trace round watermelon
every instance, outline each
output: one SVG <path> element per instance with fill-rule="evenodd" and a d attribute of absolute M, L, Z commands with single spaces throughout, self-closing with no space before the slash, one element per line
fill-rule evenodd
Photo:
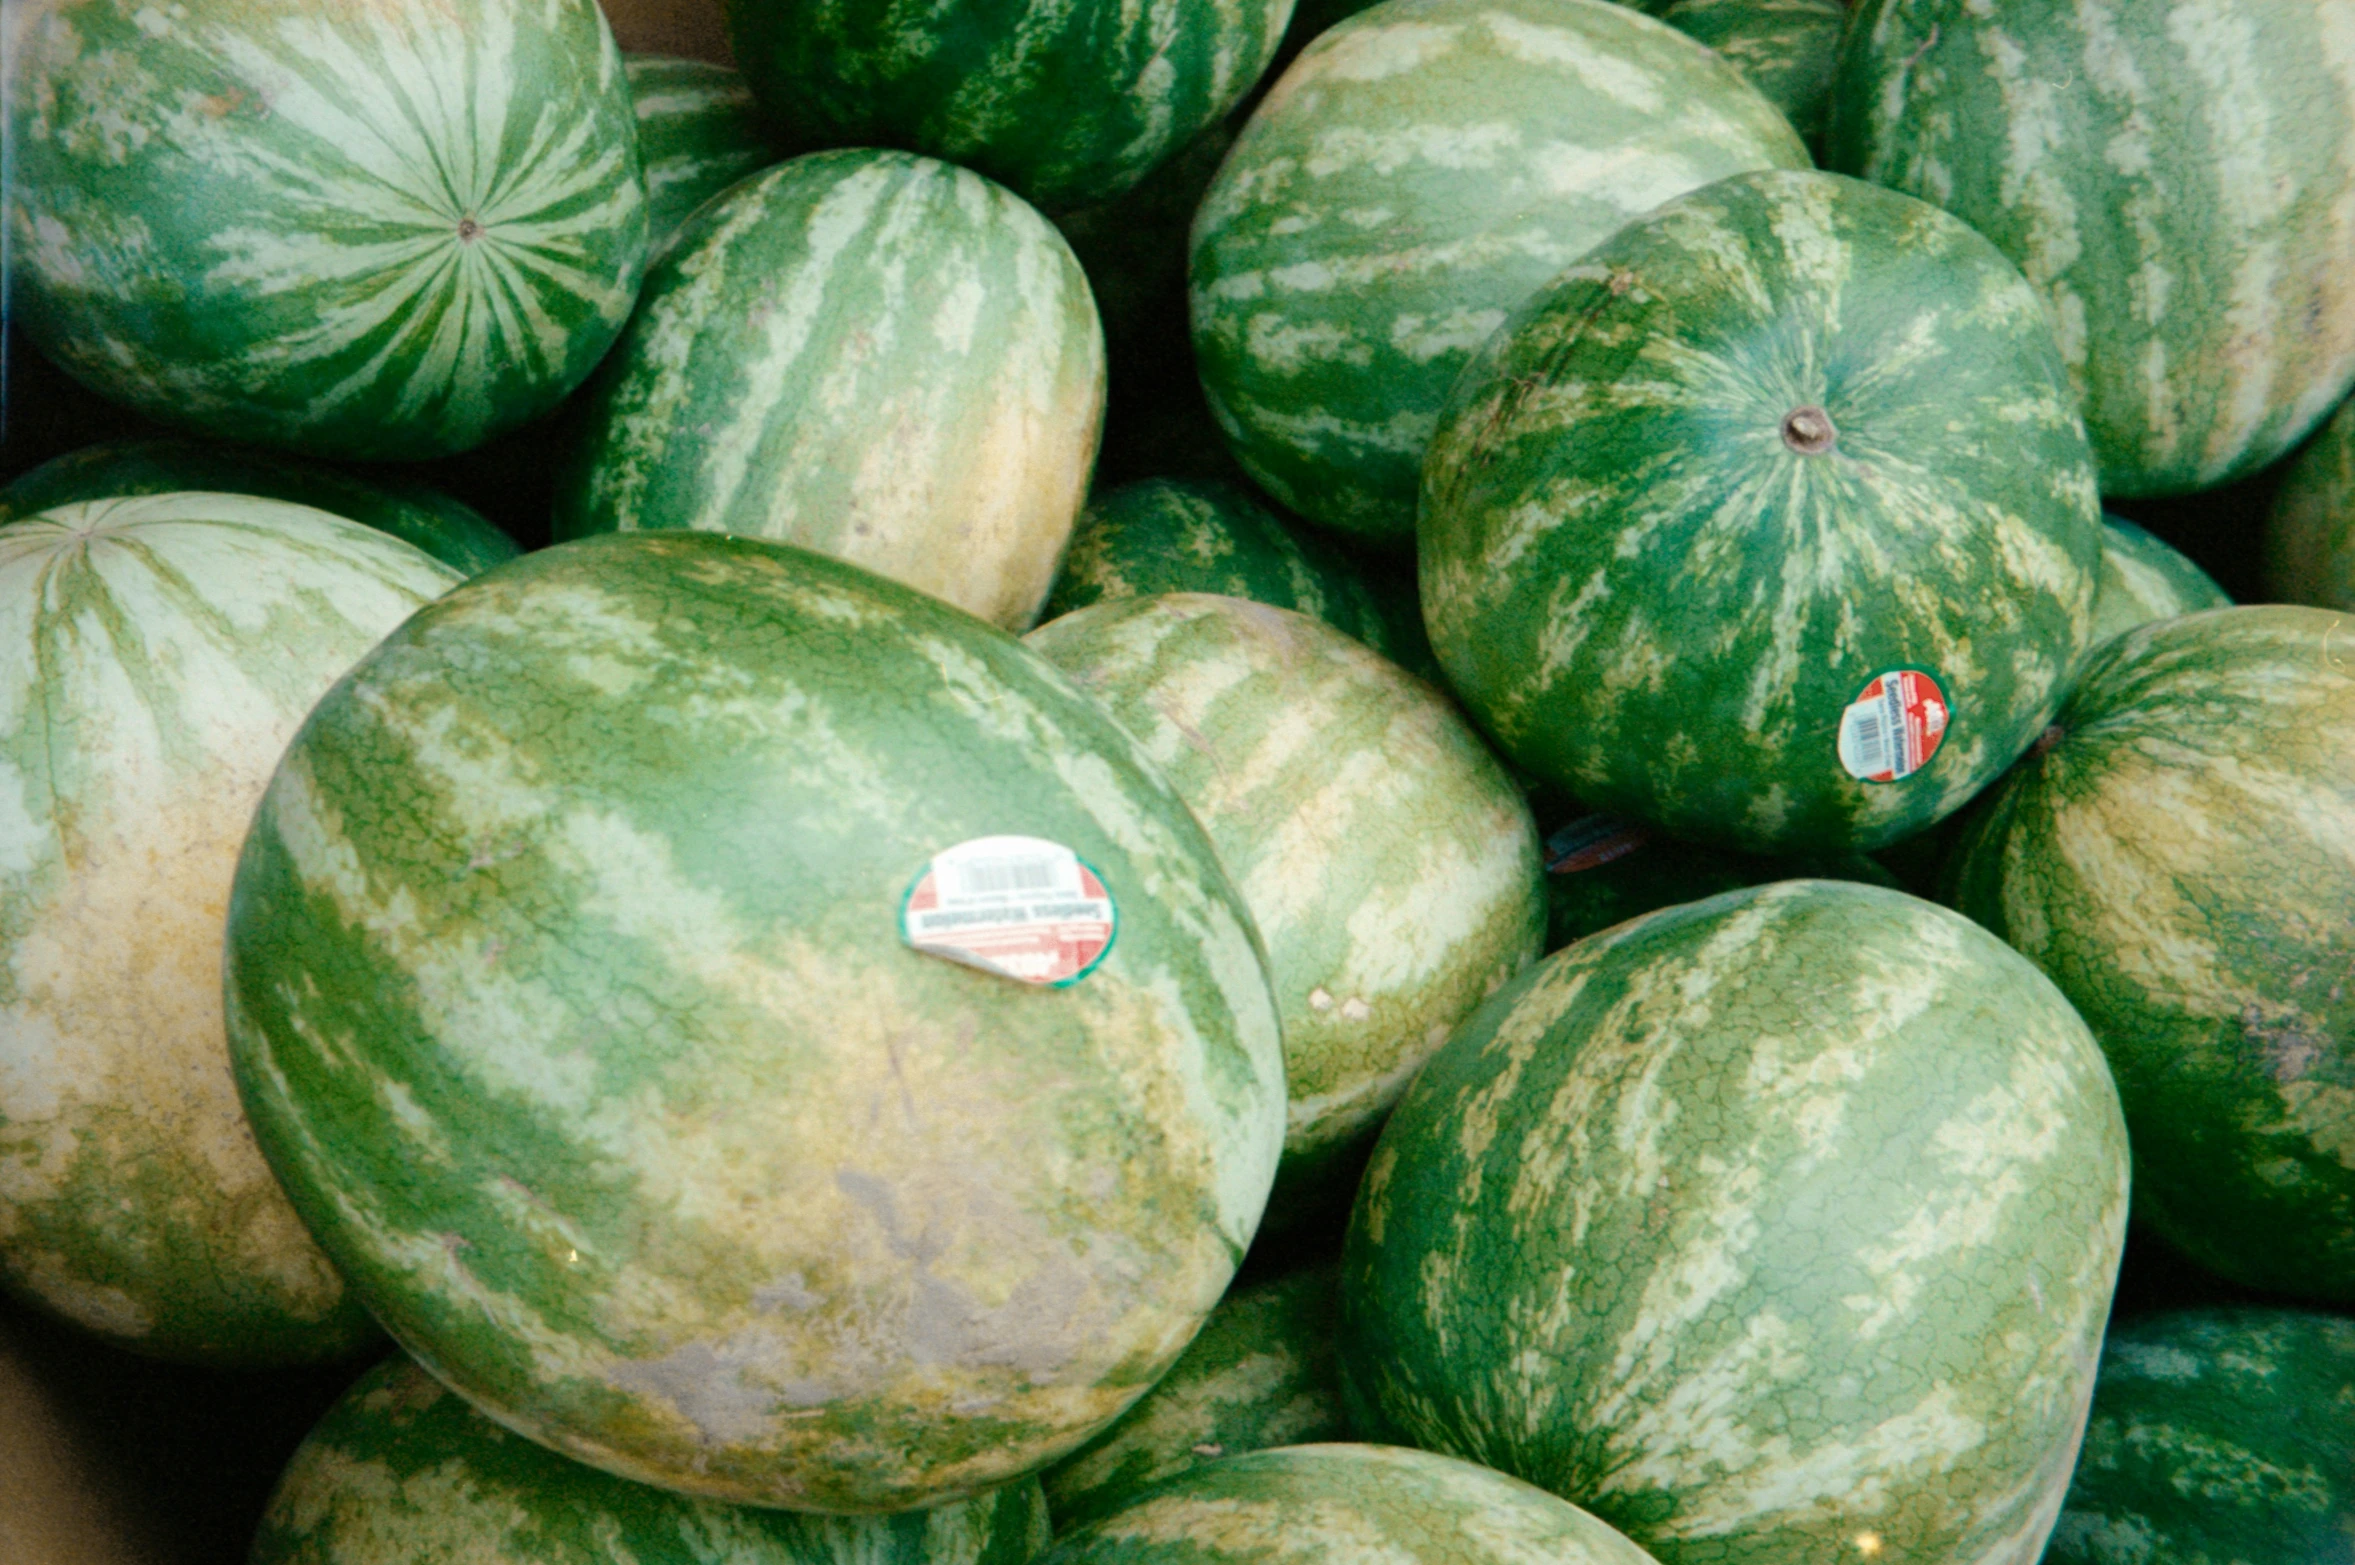
<path fill-rule="evenodd" d="M 1849 1560 L 2031 1562 L 2057 1514 L 2078 1444 L 2125 1231 L 2128 1169 L 2124 1128 L 2102 1055 L 2060 992 L 2020 956 L 1962 917 L 1894 891 L 1834 882 L 1790 881 L 1651 914 L 1558 953 L 1500 993 L 1428 1065 L 1384 1130 L 1352 1215 L 1344 1261 L 1343 1367 L 1353 1422 L 1365 1438 L 1406 1441 L 1494 1465 L 1585 1506 L 1670 1565 Z"/>
<path fill-rule="evenodd" d="M 1219 1299 L 1259 1221 L 1283 1140 L 1283 1073 L 1275 1004 L 1245 907 L 1179 796 L 1114 723 L 1033 652 L 939 601 L 812 552 L 723 534 L 611 534 L 523 556 L 416 615 L 323 700 L 290 748 L 256 814 L 235 882 L 224 962 L 232 1055 L 259 1140 L 295 1205 L 386 1328 L 434 1373 L 506 1425 L 617 1475 L 735 1501 L 850 1513 L 935 1505 L 1007 1482 L 1076 1448 L 1148 1389 Z"/>
<path fill-rule="evenodd" d="M 2275 600 L 2343 611 L 2355 610 L 2355 401 L 2334 415 L 2283 475 L 2266 520 L 2264 572 L 2265 588 Z"/>
<path fill-rule="evenodd" d="M 833 1517 L 725 1504 L 628 1482 L 556 1455 L 487 1419 L 405 1357 L 394 1357 L 368 1373 L 332 1408 L 297 1450 L 269 1501 L 246 1565 L 713 1565 L 1025 1565 L 1048 1541 L 1047 1507 L 1035 1477 L 939 1508 L 888 1516 Z"/>
<path fill-rule="evenodd" d="M 224 1048 L 220 955 L 231 875 L 249 819 L 280 753 L 315 700 L 398 622 L 460 578 L 409 545 L 325 512 L 241 495 L 183 493 L 72 504 L 0 527 L 0 1284 L 119 1345 L 157 1357 L 221 1364 L 301 1362 L 344 1354 L 373 1335 L 365 1315 L 279 1191 L 247 1127 Z"/>
<path fill-rule="evenodd" d="M 1954 212 L 2020 265 L 2049 310 L 2095 446 L 2105 495 L 2154 495 L 2209 488 L 2263 467 L 2298 442 L 2355 383 L 2355 272 L 2345 262 L 2355 235 L 2355 15 L 2342 0 L 2123 0 L 2101 5 L 1990 5 L 1981 0 L 1864 0 L 1850 25 L 1836 84 L 1828 166 L 1905 191 Z"/>
<path fill-rule="evenodd" d="M 1281 1016 L 1290 1116 L 1270 1217 L 1290 1221 L 1331 1196 L 1411 1076 L 1459 1020 L 1541 951 L 1545 917 L 1535 829 L 1520 793 L 1446 698 L 1344 634 L 1303 615 L 1232 597 L 1184 593 L 1102 603 L 1040 626 L 1025 643 L 1069 675 L 1144 746 L 1206 829 L 1263 937 Z"/>
<path fill-rule="evenodd" d="M 740 72 L 708 61 L 662 55 L 631 54 L 624 58 L 624 71 L 631 96 L 648 202 L 650 255 L 660 256 L 691 215 L 708 199 L 781 158 L 783 148 L 758 111 Z"/>
<path fill-rule="evenodd" d="M 1156 1486 L 1123 1510 L 1058 1540 L 1038 1565 L 1443 1565 L 1652 1565 L 1645 1552 L 1591 1515 L 1536 1488 L 1471 1463 L 1416 1450 L 1336 1443 L 1303 1445 L 1238 1455 L 1210 1462 Z"/>
<path fill-rule="evenodd" d="M 255 449 L 179 439 L 113 441 L 81 448 L 50 460 L 0 489 L 0 524 L 67 504 L 123 496 L 199 491 L 247 494 L 310 507 L 368 525 L 410 544 L 465 575 L 474 575 L 521 553 L 513 539 L 470 507 L 426 486 L 382 473 L 365 477 Z"/>
<path fill-rule="evenodd" d="M 2134 1139 L 2136 1214 L 2199 1263 L 2238 1282 L 2304 1297 L 2355 1303 L 2355 998 L 2346 979 L 2355 966 L 2355 859 L 2347 840 L 2355 794 L 2355 619 L 2308 607 L 2227 608 L 2146 625 L 2116 640 L 2090 664 L 2046 737 L 1993 795 L 1957 849 L 1953 905 L 2009 940 L 2050 975 L 2086 1018 L 2110 1059 Z"/>
<path fill-rule="evenodd" d="M 163 8 L 143 0 L 42 0 L 11 17 L 8 122 L 14 159 L 5 195 L 15 316 L 58 363 L 85 383 L 166 423 L 338 457 L 423 459 L 469 448 L 555 407 L 591 370 L 619 332 L 639 285 L 646 245 L 645 200 L 622 61 L 595 0 L 392 0 L 326 8 L 306 0 L 207 0 Z"/>
<path fill-rule="evenodd" d="M 1192 332 L 1210 405 L 1245 471 L 1281 503 L 1312 521 L 1402 547 L 1415 530 L 1417 473 L 1451 382 L 1512 308 L 1623 224 L 1666 199 L 1740 171 L 1809 164 L 1786 120 L 1722 58 L 1674 30 L 1606 0 L 1386 0 L 1335 25 L 1307 48 L 1261 101 L 1208 191 L 1194 222 L 1190 263 Z"/>
<path fill-rule="evenodd" d="M 2119 635 L 2144 623 L 2230 605 L 2231 599 L 2195 562 L 2136 524 L 2106 513 L 2103 518 L 2100 578 L 2095 601 L 2091 647 L 2098 649 Z"/>
<path fill-rule="evenodd" d="M 1053 226 L 1009 192 L 960 167 L 900 152 L 849 149 L 798 157 L 733 187 L 703 208 L 649 275 L 641 308 L 596 383 L 582 415 L 583 437 L 556 495 L 555 532 L 559 540 L 613 531 L 692 528 L 758 536 L 827 552 L 937 596 L 1010 630 L 1027 627 L 1043 602 L 1084 497 L 1100 430 L 1105 373 L 1100 326 L 1080 267 Z"/>
<path fill-rule="evenodd" d="M 1773 171 L 1725 180 L 1634 221 L 1531 300 L 1485 346 L 1453 390 L 1426 462 L 1418 533 L 1425 621 L 1450 684 L 1512 762 L 1594 806 L 1696 840 L 1762 854 L 1867 849 L 1910 835 L 1961 806 L 2033 743 L 2057 706 L 2089 640 L 2101 541 L 2093 465 L 2046 317 L 2017 269 L 1967 227 L 1924 203 L 1832 174 Z"/>

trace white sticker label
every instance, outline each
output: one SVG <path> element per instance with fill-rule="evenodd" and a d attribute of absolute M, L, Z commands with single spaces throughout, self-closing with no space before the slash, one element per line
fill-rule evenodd
<path fill-rule="evenodd" d="M 1923 768 L 1936 753 L 1945 736 L 1950 715 L 1944 692 L 1934 676 L 1912 668 L 1887 671 L 1871 681 L 1843 713 L 1838 736 L 1839 762 L 1851 776 L 1866 782 L 1895 782 Z"/>
<path fill-rule="evenodd" d="M 934 856 L 908 890 L 901 912 L 902 939 L 916 950 L 1032 984 L 1063 987 L 1081 980 L 1100 963 L 1113 942 L 1117 920 L 1114 902 L 1102 882 L 1068 847 L 1034 837 L 1007 835 L 970 839 Z"/>

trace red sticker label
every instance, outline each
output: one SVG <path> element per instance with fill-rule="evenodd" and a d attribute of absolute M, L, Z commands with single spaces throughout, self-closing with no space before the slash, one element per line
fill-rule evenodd
<path fill-rule="evenodd" d="M 913 949 L 1030 984 L 1063 988 L 1082 979 L 1100 963 L 1114 940 L 1118 915 L 1102 880 L 1066 846 L 1033 837 L 1005 835 L 972 839 L 936 854 L 908 889 L 901 911 L 902 938 Z"/>
<path fill-rule="evenodd" d="M 1604 815 L 1591 815 L 1572 821 L 1555 832 L 1545 843 L 1547 873 L 1568 875 L 1600 867 L 1635 852 L 1652 840 L 1649 828 Z"/>
<path fill-rule="evenodd" d="M 1865 782 L 1892 782 L 1905 778 L 1925 766 L 1940 748 L 1948 728 L 1949 710 L 1944 691 L 1934 676 L 1917 669 L 1889 670 L 1868 683 L 1843 713 L 1838 736 L 1838 754 L 1842 767 L 1852 776 Z"/>

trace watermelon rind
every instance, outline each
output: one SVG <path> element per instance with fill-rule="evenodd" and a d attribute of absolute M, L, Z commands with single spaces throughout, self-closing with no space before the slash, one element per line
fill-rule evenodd
<path fill-rule="evenodd" d="M 1848 12 L 1846 0 L 1677 0 L 1654 13 L 1671 26 L 1722 54 L 1784 114 L 1812 151 L 1822 146 Z"/>
<path fill-rule="evenodd" d="M 2199 565 L 2161 539 L 2122 517 L 2103 515 L 2101 573 L 2095 601 L 2092 650 L 2143 623 L 2231 605 L 2231 598 Z"/>
<path fill-rule="evenodd" d="M 648 205 L 649 258 L 660 257 L 693 213 L 707 200 L 785 156 L 783 147 L 761 116 L 739 71 L 709 61 L 655 54 L 627 54 L 623 66 L 631 96 Z"/>
<path fill-rule="evenodd" d="M 2266 517 L 2263 573 L 2266 591 L 2273 600 L 2341 611 L 2355 610 L 2355 401 L 2336 412 L 2284 472 Z"/>

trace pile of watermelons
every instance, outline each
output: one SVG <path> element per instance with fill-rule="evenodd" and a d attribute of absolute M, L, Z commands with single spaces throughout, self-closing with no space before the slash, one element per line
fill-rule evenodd
<path fill-rule="evenodd" d="M 0 1481 L 0 1561 L 249 1556 L 254 1565 L 1320 1560 L 1599 1565 L 2342 1565 L 2355 1560 L 2355 630 L 2355 10 L 2348 0 L 1380 0 L 728 0 L 735 69 L 624 53 L 590 0 L 8 0 L 5 427 L 0 464 Z M 168 1524 L 202 1486 L 105 1434 L 211 1397 L 204 1447 L 266 1454 L 275 1489 L 193 1547 Z"/>

